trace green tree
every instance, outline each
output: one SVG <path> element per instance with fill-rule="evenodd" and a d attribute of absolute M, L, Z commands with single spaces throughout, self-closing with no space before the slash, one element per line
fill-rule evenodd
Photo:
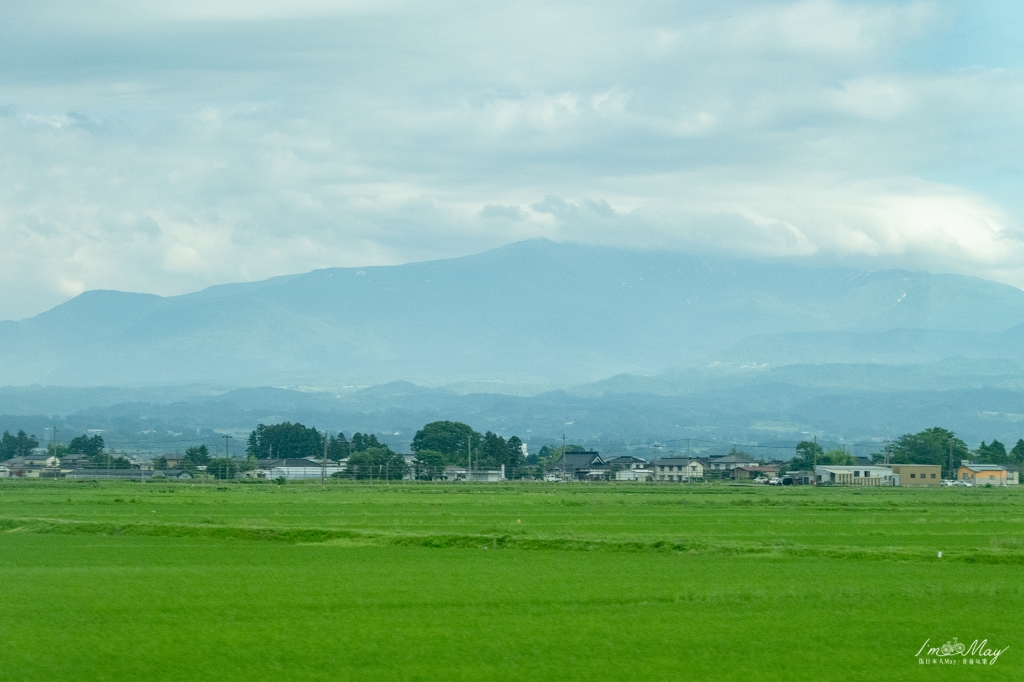
<path fill-rule="evenodd" d="M 106 453 L 101 453 L 92 458 L 93 465 L 98 468 L 127 469 L 131 468 L 131 461 L 122 456 L 115 457 Z"/>
<path fill-rule="evenodd" d="M 520 476 L 524 460 L 522 452 L 522 442 L 520 438 L 516 436 L 511 436 L 507 442 L 507 446 L 506 475 L 509 478 L 517 478 Z"/>
<path fill-rule="evenodd" d="M 562 446 L 556 447 L 542 446 L 538 454 L 538 458 L 544 458 L 553 462 L 557 460 L 562 456 L 563 450 Z M 567 444 L 564 448 L 564 452 L 569 453 L 585 452 L 587 449 L 582 446 L 574 444 Z"/>
<path fill-rule="evenodd" d="M 449 464 L 467 465 L 467 442 L 471 445 L 474 453 L 478 452 L 481 436 L 465 423 L 446 421 L 439 421 L 427 424 L 415 434 L 411 446 L 413 451 L 429 450 L 442 453 Z"/>
<path fill-rule="evenodd" d="M 994 440 L 987 446 L 983 440 L 975 452 L 975 460 L 981 463 L 1000 464 L 1006 464 L 1010 463 L 1010 459 L 1004 445 L 997 440 Z"/>
<path fill-rule="evenodd" d="M 404 458 L 385 447 L 371 447 L 352 454 L 347 465 L 347 472 L 352 478 L 378 480 L 401 480 L 407 469 Z"/>
<path fill-rule="evenodd" d="M 29 455 L 32 449 L 39 446 L 38 441 L 34 435 L 28 436 L 24 430 L 19 430 L 17 435 L 11 435 L 6 429 L 0 439 L 0 462 L 15 457 L 24 457 Z"/>
<path fill-rule="evenodd" d="M 504 466 L 507 478 L 514 478 L 523 461 L 522 452 L 522 441 L 514 435 L 507 441 L 502 437 L 488 430 L 481 439 L 478 451 L 474 456 L 474 467 L 479 461 L 479 468 L 484 469 L 498 469 Z"/>
<path fill-rule="evenodd" d="M 416 453 L 414 462 L 416 478 L 419 480 L 435 480 L 441 477 L 444 472 L 446 460 L 445 455 L 437 451 L 427 450 L 421 450 Z"/>
<path fill-rule="evenodd" d="M 332 460 L 339 461 L 349 456 L 352 450 L 350 442 L 346 438 L 344 434 L 339 432 L 337 436 L 331 436 L 329 440 L 328 451 L 328 457 Z"/>
<path fill-rule="evenodd" d="M 354 452 L 361 452 L 373 448 L 385 448 L 391 450 L 381 443 L 374 434 L 364 434 L 357 432 L 352 435 L 351 450 Z"/>
<path fill-rule="evenodd" d="M 161 456 L 153 460 L 152 465 L 154 470 L 162 471 L 166 471 L 169 467 L 168 461 L 166 456 Z"/>
<path fill-rule="evenodd" d="M 49 455 L 60 457 L 65 456 L 69 451 L 69 446 L 61 444 L 55 444 L 51 442 L 47 444 L 46 448 Z"/>
<path fill-rule="evenodd" d="M 818 460 L 818 464 L 845 465 L 851 465 L 855 463 L 855 458 L 844 450 L 839 448 L 833 448 L 824 454 L 822 458 Z"/>
<path fill-rule="evenodd" d="M 915 434 L 904 434 L 891 444 L 891 455 L 890 462 L 900 464 L 904 463 L 941 465 L 945 476 L 950 477 L 949 462 L 951 452 L 953 461 L 953 472 L 957 469 L 962 461 L 971 457 L 965 443 L 952 432 L 938 427 L 933 427 Z"/>
<path fill-rule="evenodd" d="M 253 455 L 259 459 L 309 458 L 319 458 L 323 457 L 324 441 L 323 436 L 314 428 L 308 428 L 298 423 L 285 422 L 268 426 L 260 424 L 251 432 L 247 442 L 247 455 Z"/>
<path fill-rule="evenodd" d="M 103 438 L 98 434 L 91 437 L 84 435 L 74 438 L 69 444 L 68 449 L 69 453 L 86 455 L 96 464 L 102 466 L 109 466 L 109 462 L 105 460 L 101 462 L 104 457 L 103 452 L 105 445 Z"/>
<path fill-rule="evenodd" d="M 813 441 L 801 441 L 796 445 L 795 454 L 789 465 L 794 470 L 812 470 L 815 465 L 825 464 L 825 453 L 822 447 L 817 443 Z"/>
<path fill-rule="evenodd" d="M 228 458 L 216 458 L 208 460 L 206 472 L 217 479 L 233 479 L 238 470 L 238 464 L 235 460 Z"/>
<path fill-rule="evenodd" d="M 477 454 L 474 458 L 474 465 L 478 464 L 480 469 L 497 469 L 508 461 L 508 450 L 507 443 L 504 438 L 488 430 L 481 439 Z"/>
<path fill-rule="evenodd" d="M 197 446 L 193 446 L 186 449 L 182 464 L 190 464 L 194 466 L 202 466 L 208 464 L 210 457 L 207 446 L 205 444 Z"/>
<path fill-rule="evenodd" d="M 1019 439 L 1018 441 L 1009 454 L 1009 458 L 1012 463 L 1019 465 L 1024 464 L 1024 439 Z"/>

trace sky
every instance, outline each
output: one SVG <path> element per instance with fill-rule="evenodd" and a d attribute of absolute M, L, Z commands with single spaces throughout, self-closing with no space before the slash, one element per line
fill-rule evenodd
<path fill-rule="evenodd" d="M 557 2 L 490 3 L 291 0 L 185 0 L 174 2 L 40 0 L 0 5 L 0 319 L 27 318 L 91 288 L 172 294 L 331 266 L 382 265 L 464 255 L 530 238 L 630 247 L 717 252 L 876 269 L 890 267 L 970 274 L 1024 287 L 1024 47 L 1024 9 L 1007 2 Z"/>

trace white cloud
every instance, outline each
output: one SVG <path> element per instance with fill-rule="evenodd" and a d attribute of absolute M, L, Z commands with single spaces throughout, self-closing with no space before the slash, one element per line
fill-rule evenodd
<path fill-rule="evenodd" d="M 89 287 L 178 293 L 221 282 L 254 279 L 332 265 L 370 265 L 463 254 L 535 236 L 624 245 L 727 250 L 759 256 L 857 260 L 867 267 L 895 265 L 971 273 L 1024 285 L 1020 239 L 1024 80 L 1019 70 L 980 65 L 969 52 L 952 61 L 941 38 L 958 20 L 948 7 L 918 2 L 741 2 L 696 6 L 538 3 L 443 6 L 305 2 L 114 3 L 92 6 L 57 2 L 0 8 L 0 75 L 5 85 L 0 118 L 0 318 L 28 316 Z"/>

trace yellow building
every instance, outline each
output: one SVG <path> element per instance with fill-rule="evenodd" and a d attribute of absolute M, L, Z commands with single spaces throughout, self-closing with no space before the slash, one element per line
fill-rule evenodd
<path fill-rule="evenodd" d="M 940 486 L 942 478 L 940 465 L 904 464 L 892 464 L 888 466 L 892 469 L 893 473 L 899 475 L 900 486 Z"/>
<path fill-rule="evenodd" d="M 958 469 L 957 476 L 958 480 L 965 481 L 977 486 L 982 485 L 1004 486 L 1007 485 L 1007 471 L 1002 465 L 988 464 L 964 464 Z"/>

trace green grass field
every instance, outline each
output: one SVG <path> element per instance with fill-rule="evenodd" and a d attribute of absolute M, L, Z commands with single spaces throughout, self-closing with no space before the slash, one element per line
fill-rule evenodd
<path fill-rule="evenodd" d="M 782 680 L 1021 679 L 1024 674 L 1024 489 L 840 489 L 625 485 L 354 485 L 207 485 L 0 480 L 0 680 L 236 680 L 723 679 Z M 921 665 L 915 655 L 927 638 L 938 646 L 954 637 L 1009 648 L 994 665 Z"/>

